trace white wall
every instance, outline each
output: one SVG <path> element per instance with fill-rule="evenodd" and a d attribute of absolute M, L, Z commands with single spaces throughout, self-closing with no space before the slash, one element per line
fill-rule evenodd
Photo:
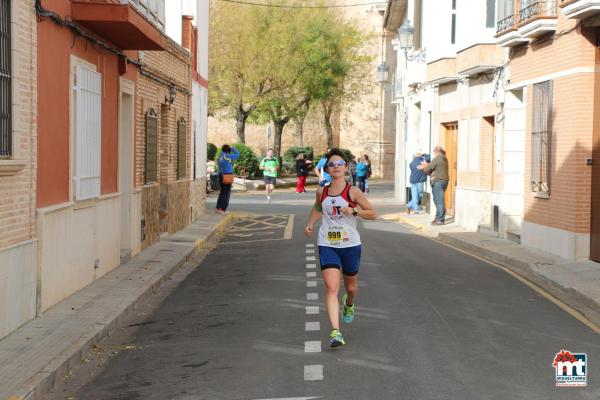
<path fill-rule="evenodd" d="M 182 0 L 167 0 L 165 6 L 166 21 L 165 22 L 165 31 L 168 36 L 177 43 L 181 45 L 182 41 L 182 26 L 183 4 Z"/>
<path fill-rule="evenodd" d="M 486 28 L 487 0 L 457 0 L 457 39 L 456 47 L 457 51 L 464 49 L 476 44 L 485 43 L 495 43 L 494 36 L 496 32 L 495 27 Z M 496 19 L 494 16 L 494 26 Z"/>

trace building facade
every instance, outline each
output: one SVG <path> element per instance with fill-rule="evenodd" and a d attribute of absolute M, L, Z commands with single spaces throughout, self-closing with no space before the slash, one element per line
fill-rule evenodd
<path fill-rule="evenodd" d="M 13 0 L 0 3 L 0 168 L 0 339 L 36 315 L 38 271 L 37 264 L 38 237 L 35 217 L 37 166 L 37 26 L 33 0 Z"/>
<path fill-rule="evenodd" d="M 599 9 L 594 1 L 499 1 L 496 41 L 510 51 L 506 81 L 505 126 L 525 127 L 524 212 L 521 233 L 521 243 L 570 259 L 592 259 L 600 261 L 600 253 L 598 208 L 592 206 L 598 202 L 599 173 L 595 156 L 598 156 L 598 109 L 599 93 L 597 64 L 599 60 L 597 46 Z M 507 112 L 515 107 L 522 109 L 521 113 Z"/>

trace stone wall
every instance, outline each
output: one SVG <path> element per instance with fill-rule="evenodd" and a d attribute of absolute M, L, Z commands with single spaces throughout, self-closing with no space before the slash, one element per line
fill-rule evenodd
<path fill-rule="evenodd" d="M 207 182 L 205 177 L 201 177 L 196 180 L 190 182 L 190 193 L 191 221 L 193 222 L 204 214 L 206 209 L 206 188 Z"/>

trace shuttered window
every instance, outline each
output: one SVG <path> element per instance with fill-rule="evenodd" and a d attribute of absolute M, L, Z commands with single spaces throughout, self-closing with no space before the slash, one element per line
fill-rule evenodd
<path fill-rule="evenodd" d="M 178 121 L 177 128 L 178 133 L 177 138 L 177 173 L 178 179 L 184 179 L 186 176 L 186 140 L 187 124 L 184 118 L 182 118 Z"/>
<path fill-rule="evenodd" d="M 75 200 L 83 200 L 100 196 L 101 152 L 101 74 L 81 66 L 76 67 L 74 94 L 75 100 L 74 120 L 75 132 L 75 163 L 74 174 Z"/>
<path fill-rule="evenodd" d="M 154 109 L 150 109 L 146 112 L 145 119 L 145 145 L 146 149 L 145 160 L 145 182 L 146 184 L 158 181 L 157 180 L 158 162 L 158 120 L 156 112 Z"/>
<path fill-rule="evenodd" d="M 10 0 L 0 0 L 0 157 L 10 157 L 12 154 L 12 134 L 11 111 L 12 102 L 11 97 L 12 86 L 11 77 L 11 45 L 10 22 Z"/>
<path fill-rule="evenodd" d="M 531 192 L 550 194 L 551 152 L 552 126 L 551 127 L 552 115 L 552 80 L 539 83 L 533 85 L 532 113 L 531 159 Z"/>

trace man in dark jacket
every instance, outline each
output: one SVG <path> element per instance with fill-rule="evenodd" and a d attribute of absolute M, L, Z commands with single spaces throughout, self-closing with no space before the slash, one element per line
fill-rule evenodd
<path fill-rule="evenodd" d="M 427 178 L 427 174 L 422 170 L 417 167 L 424 162 L 429 162 L 430 158 L 428 154 L 422 154 L 419 152 L 414 155 L 413 161 L 409 165 L 411 172 L 410 176 L 411 192 L 411 200 L 407 205 L 407 212 L 409 213 L 412 211 L 416 213 L 420 213 L 420 203 L 424 193 L 425 185 Z"/>
<path fill-rule="evenodd" d="M 445 221 L 445 192 L 448 186 L 449 180 L 449 169 L 448 162 L 445 151 L 441 146 L 436 146 L 433 151 L 435 158 L 430 163 L 424 162 L 417 168 L 422 170 L 429 175 L 431 175 L 431 182 L 433 198 L 436 209 L 436 215 L 431 224 L 434 225 L 444 225 Z"/>

